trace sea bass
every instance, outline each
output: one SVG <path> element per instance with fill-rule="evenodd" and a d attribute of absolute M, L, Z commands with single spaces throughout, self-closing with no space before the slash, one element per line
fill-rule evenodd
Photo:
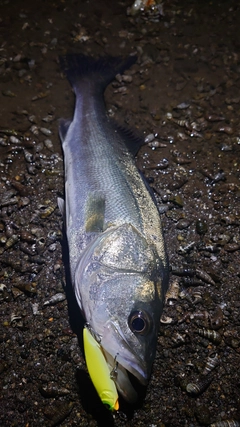
<path fill-rule="evenodd" d="M 75 109 L 72 121 L 60 120 L 60 135 L 64 154 L 65 174 L 65 202 L 63 206 L 69 251 L 71 278 L 75 295 L 83 316 L 100 345 L 110 371 L 114 374 L 114 381 L 119 392 L 128 402 L 136 401 L 137 394 L 129 378 L 128 372 L 138 379 L 141 384 L 147 385 L 155 355 L 159 322 L 163 307 L 164 297 L 168 283 L 168 265 L 159 213 L 153 196 L 134 163 L 134 155 L 141 144 L 131 133 L 119 127 L 107 116 L 104 101 L 104 90 L 117 74 L 128 68 L 137 60 L 133 55 L 126 59 L 109 57 L 96 59 L 82 55 L 67 55 L 60 58 L 60 64 L 72 86 L 76 97 Z"/>

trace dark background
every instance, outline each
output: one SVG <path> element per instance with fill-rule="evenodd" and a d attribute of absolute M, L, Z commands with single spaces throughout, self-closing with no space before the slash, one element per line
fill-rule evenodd
<path fill-rule="evenodd" d="M 239 6 L 237 1 L 165 1 L 162 6 L 132 16 L 126 13 L 132 3 L 128 1 L 36 1 L 0 1 L 0 265 L 0 291 L 1 307 L 0 322 L 1 358 L 0 424 L 5 427 L 63 426 L 93 426 L 100 425 L 166 427 L 198 427 L 229 420 L 228 426 L 237 426 L 231 420 L 240 421 L 239 400 L 240 325 L 239 321 L 240 205 L 240 130 L 239 119 L 240 107 Z M 113 82 L 106 90 L 107 111 L 119 123 L 135 128 L 145 136 L 155 134 L 154 151 L 147 143 L 138 154 L 137 163 L 153 187 L 162 217 L 170 263 L 174 273 L 185 273 L 185 277 L 170 275 L 176 291 L 169 296 L 161 323 L 156 359 L 145 399 L 138 408 L 129 409 L 122 403 L 119 412 L 112 417 L 103 410 L 91 387 L 75 333 L 78 320 L 70 326 L 68 306 L 64 291 L 65 275 L 62 257 L 62 219 L 57 206 L 57 196 L 63 194 L 63 162 L 58 132 L 58 118 L 71 116 L 74 106 L 74 98 L 68 82 L 60 73 L 57 56 L 69 52 L 81 52 L 92 55 L 127 55 L 134 52 L 138 53 L 138 63 L 125 73 L 132 82 Z M 187 390 L 188 383 L 197 384 L 197 394 L 192 396 Z M 49 305 L 43 304 L 59 293 L 61 297 Z M 213 371 L 203 376 L 206 363 Z M 203 338 L 199 333 L 204 328 L 208 330 Z M 70 303 L 70 318 L 75 317 Z M 219 361 L 213 369 L 213 359 Z"/>

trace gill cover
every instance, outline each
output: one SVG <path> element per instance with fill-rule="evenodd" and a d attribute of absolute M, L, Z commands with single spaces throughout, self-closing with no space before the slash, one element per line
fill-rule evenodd
<path fill-rule="evenodd" d="M 110 371 L 100 345 L 94 338 L 88 328 L 84 326 L 83 333 L 83 338 L 85 357 L 88 370 L 90 377 L 95 388 L 103 404 L 108 407 L 111 411 L 119 409 L 118 396 L 117 390 L 114 382 L 110 376 Z"/>

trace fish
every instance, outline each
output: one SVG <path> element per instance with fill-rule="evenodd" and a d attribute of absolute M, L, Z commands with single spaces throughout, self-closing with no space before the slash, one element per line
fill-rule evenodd
<path fill-rule="evenodd" d="M 118 125 L 107 115 L 104 97 L 105 89 L 118 73 L 122 73 L 136 62 L 136 56 L 122 57 L 103 57 L 95 58 L 81 54 L 68 54 L 59 58 L 60 66 L 70 83 L 75 94 L 75 108 L 72 120 L 60 119 L 59 132 L 63 150 L 65 177 L 65 199 L 58 200 L 59 207 L 64 216 L 69 255 L 71 282 L 78 305 L 89 329 L 99 344 L 119 393 L 128 403 L 134 403 L 138 398 L 138 392 L 131 378 L 135 378 L 142 385 L 147 386 L 155 356 L 160 318 L 163 308 L 165 295 L 168 285 L 168 262 L 160 217 L 154 195 L 146 181 L 135 165 L 135 156 L 142 143 L 142 139 Z"/>

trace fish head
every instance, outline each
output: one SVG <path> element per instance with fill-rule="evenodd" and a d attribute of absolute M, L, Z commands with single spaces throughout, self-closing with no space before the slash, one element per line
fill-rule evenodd
<path fill-rule="evenodd" d="M 155 283 L 138 274 L 124 274 L 118 277 L 118 284 L 120 287 L 124 284 L 128 289 L 124 295 L 115 294 L 108 302 L 106 306 L 106 313 L 111 314 L 104 325 L 101 341 L 101 345 L 107 361 L 114 376 L 118 390 L 127 401 L 133 402 L 138 398 L 130 380 L 129 373 L 133 375 L 142 385 L 147 385 L 151 372 L 152 364 L 155 357 L 157 338 L 159 319 L 159 313 L 160 303 L 157 307 L 157 302 L 155 288 Z"/>
<path fill-rule="evenodd" d="M 113 377 L 119 391 L 127 401 L 132 402 L 136 400 L 137 394 L 130 381 L 128 373 L 132 374 L 141 384 L 146 385 L 150 376 L 152 364 L 155 356 L 159 321 L 163 305 L 163 297 L 162 284 L 164 277 L 162 262 L 153 244 L 148 242 L 143 235 L 130 224 L 123 224 L 118 227 L 114 227 L 99 235 L 86 249 L 77 266 L 75 277 L 75 290 L 76 298 L 82 306 L 85 318 L 96 336 L 100 337 L 100 344 L 109 367 L 109 371 Z"/>

